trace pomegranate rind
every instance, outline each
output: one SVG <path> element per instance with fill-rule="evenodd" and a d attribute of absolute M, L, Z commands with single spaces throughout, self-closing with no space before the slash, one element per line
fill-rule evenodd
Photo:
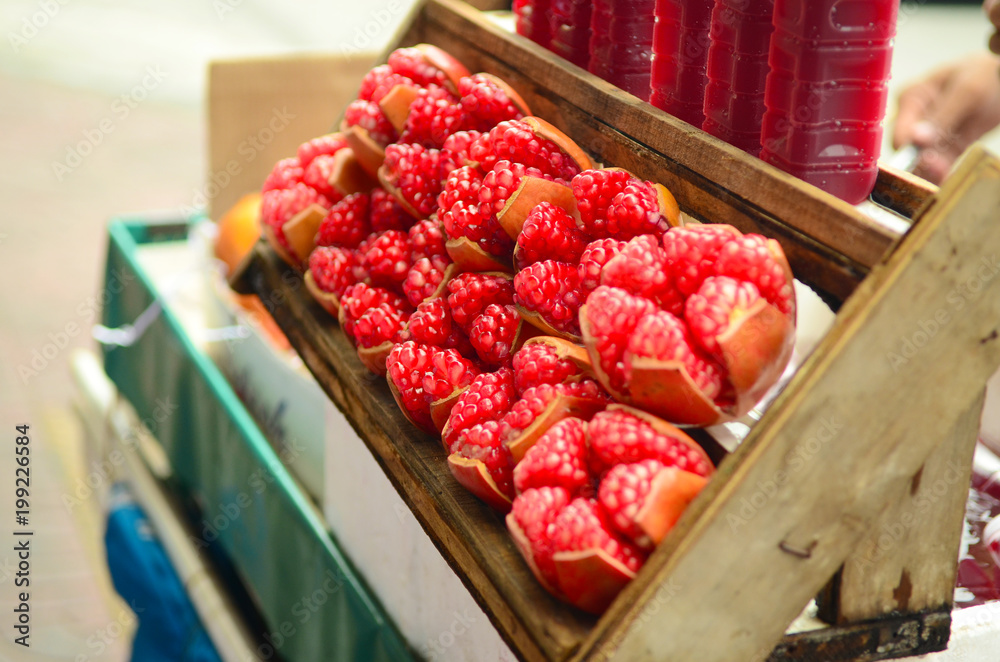
<path fill-rule="evenodd" d="M 665 218 L 671 227 L 677 227 L 681 225 L 680 210 L 679 205 L 671 192 L 664 186 L 654 182 L 653 187 L 657 194 L 658 198 L 660 212 Z"/>
<path fill-rule="evenodd" d="M 391 376 L 387 375 L 387 383 L 399 409 L 412 424 L 419 429 L 429 434 L 437 436 L 440 432 L 432 426 L 427 426 L 414 418 L 405 405 L 402 397 Z"/>
<path fill-rule="evenodd" d="M 322 308 L 335 318 L 339 318 L 340 304 L 339 296 L 334 293 L 325 291 L 320 288 L 314 278 L 311 271 L 307 270 L 303 279 L 307 290 Z"/>
<path fill-rule="evenodd" d="M 581 307 L 578 315 L 581 329 L 581 340 L 589 355 L 593 372 L 597 380 L 614 399 L 623 402 L 628 402 L 632 399 L 625 393 L 616 388 L 612 385 L 610 377 L 601 365 L 601 359 L 596 349 L 596 337 L 593 331 L 591 322 L 587 313 L 588 305 L 584 303 Z"/>
<path fill-rule="evenodd" d="M 600 549 L 580 551 L 554 553 L 553 559 L 558 582 L 566 601 L 578 608 L 589 613 L 602 614 L 626 585 L 635 577 L 635 573 Z"/>
<path fill-rule="evenodd" d="M 454 390 L 450 396 L 435 401 L 430 404 L 430 413 L 431 419 L 435 427 L 435 433 L 439 435 L 447 423 L 451 410 L 457 402 L 459 396 L 469 387 L 464 387 Z"/>
<path fill-rule="evenodd" d="M 459 80 L 470 75 L 469 70 L 457 59 L 445 50 L 430 44 L 422 43 L 415 46 L 422 54 L 426 63 L 431 65 L 444 72 L 448 80 L 448 87 L 452 93 L 457 94 Z"/>
<path fill-rule="evenodd" d="M 513 272 L 513 265 L 502 262 L 500 258 L 487 252 L 477 243 L 466 237 L 455 237 L 448 240 L 445 245 L 448 255 L 462 272 L 502 272 L 509 277 Z"/>
<path fill-rule="evenodd" d="M 390 123 L 400 135 L 404 130 L 412 102 L 419 96 L 420 86 L 409 84 L 397 84 L 379 100 L 379 107 Z"/>
<path fill-rule="evenodd" d="M 531 111 L 529 105 L 517 91 L 504 80 L 492 74 L 483 72 L 478 74 L 480 76 L 491 81 L 500 88 L 523 116 L 531 116 Z"/>
<path fill-rule="evenodd" d="M 349 195 L 360 192 L 369 192 L 379 185 L 377 178 L 367 171 L 357 157 L 353 149 L 345 148 L 335 152 L 332 172 L 329 181 L 330 185 L 343 196 Z"/>
<path fill-rule="evenodd" d="M 508 514 L 505 519 L 507 526 L 512 538 L 522 557 L 536 579 L 550 594 L 562 600 L 566 599 L 562 592 L 552 585 L 549 582 L 540 570 L 534 559 L 534 551 L 530 542 L 527 536 L 512 514 Z"/>
<path fill-rule="evenodd" d="M 541 333 L 539 329 L 521 319 L 518 324 L 513 340 L 511 344 L 511 349 L 508 358 L 508 362 L 515 353 L 521 349 L 526 342 L 536 337 L 540 337 Z"/>
<path fill-rule="evenodd" d="M 631 402 L 640 408 L 679 424 L 699 426 L 709 426 L 732 418 L 716 405 L 695 383 L 681 362 L 675 361 L 663 361 L 648 357 L 635 357 L 630 360 L 632 375 L 629 385 Z"/>
<path fill-rule="evenodd" d="M 636 515 L 635 521 L 647 539 L 634 541 L 639 545 L 646 548 L 659 544 L 676 524 L 685 510 L 707 483 L 707 478 L 675 467 L 665 467 L 653 478 L 650 491 L 647 495 L 642 507 Z"/>
<path fill-rule="evenodd" d="M 267 224 L 262 224 L 262 234 L 267 242 L 279 257 L 288 265 L 296 268 L 300 268 L 300 261 L 294 256 L 284 246 L 280 244 L 275 234 L 273 227 Z"/>
<path fill-rule="evenodd" d="M 321 205 L 313 203 L 295 215 L 281 227 L 284 234 L 292 255 L 296 258 L 296 264 L 301 266 L 312 252 L 315 247 L 316 235 L 320 225 L 327 214 L 328 210 Z"/>
<path fill-rule="evenodd" d="M 422 221 L 426 216 L 415 209 L 409 201 L 405 197 L 397 186 L 393 177 L 389 170 L 381 163 L 377 170 L 377 177 L 385 191 L 391 194 L 404 210 L 414 218 Z"/>
<path fill-rule="evenodd" d="M 576 381 L 584 377 L 595 377 L 594 368 L 586 348 L 579 344 L 558 336 L 548 335 L 542 335 L 529 338 L 523 343 L 522 347 L 533 344 L 544 344 L 554 349 L 558 359 L 565 359 L 571 361 L 582 374 L 570 377 L 568 381 Z"/>
<path fill-rule="evenodd" d="M 502 440 L 507 446 L 516 465 L 545 432 L 561 420 L 572 417 L 588 420 L 607 407 L 607 401 L 602 398 L 590 398 L 560 394 L 546 405 L 546 407 L 527 427 Z"/>
<path fill-rule="evenodd" d="M 511 508 L 511 500 L 498 487 L 490 475 L 486 466 L 481 460 L 467 458 L 453 452 L 448 458 L 448 466 L 454 478 L 464 487 L 495 510 L 507 514 Z"/>
<path fill-rule="evenodd" d="M 345 121 L 341 125 L 341 131 L 361 167 L 373 178 L 378 178 L 379 172 L 385 158 L 385 149 L 372 138 L 367 130 L 359 126 L 348 126 Z"/>
<path fill-rule="evenodd" d="M 425 298 L 425 301 L 441 297 L 447 297 L 447 287 L 449 282 L 454 278 L 461 273 L 461 268 L 455 263 L 453 262 L 448 264 L 443 273 L 442 281 L 431 295 Z"/>
<path fill-rule="evenodd" d="M 728 377 L 737 394 L 736 409 L 728 414 L 733 417 L 742 416 L 754 406 L 780 377 L 790 359 L 794 344 L 795 329 L 790 317 L 783 314 L 773 305 L 762 300 L 736 322 L 731 324 L 724 334 L 717 338 L 724 365 L 728 372 Z"/>
<path fill-rule="evenodd" d="M 525 221 L 533 209 L 541 202 L 548 202 L 563 209 L 573 217 L 577 216 L 576 202 L 572 188 L 562 183 L 534 176 L 526 175 L 521 180 L 516 190 L 511 194 L 502 210 L 497 215 L 498 223 L 512 239 L 516 240 L 522 229 Z"/>
<path fill-rule="evenodd" d="M 534 135 L 548 140 L 556 144 L 578 167 L 582 171 L 594 168 L 594 163 L 578 144 L 561 131 L 547 121 L 535 116 L 528 116 L 521 120 L 531 128 Z"/>
<path fill-rule="evenodd" d="M 539 312 L 528 309 L 520 305 L 515 305 L 523 320 L 535 327 L 545 335 L 563 339 L 572 343 L 579 343 L 583 341 L 582 337 L 575 334 L 558 329 L 551 325 Z"/>
<path fill-rule="evenodd" d="M 362 364 L 371 372 L 380 376 L 385 376 L 387 372 L 386 360 L 393 347 L 393 342 L 389 341 L 384 342 L 371 348 L 357 347 L 357 354 Z"/>
<path fill-rule="evenodd" d="M 682 430 L 672 423 L 656 416 L 644 410 L 621 403 L 615 403 L 605 407 L 609 411 L 622 411 L 642 420 L 653 428 L 658 433 L 668 436 L 685 445 L 696 454 L 700 456 L 709 469 L 707 475 L 714 473 L 714 465 L 705 450 L 692 438 Z"/>

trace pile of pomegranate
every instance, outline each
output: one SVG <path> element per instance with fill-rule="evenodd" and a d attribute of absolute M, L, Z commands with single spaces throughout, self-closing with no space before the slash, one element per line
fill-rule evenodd
<path fill-rule="evenodd" d="M 263 233 L 283 260 L 303 271 L 308 291 L 340 323 L 367 369 L 386 378 L 400 408 L 414 425 L 443 441 L 454 478 L 495 510 L 505 513 L 507 525 L 529 568 L 549 592 L 581 609 L 600 614 L 634 575 L 714 472 L 708 456 L 678 425 L 709 425 L 741 417 L 776 383 L 788 360 L 794 337 L 795 303 L 791 271 L 777 242 L 723 225 L 681 224 L 678 205 L 667 189 L 617 168 L 599 168 L 570 138 L 537 116 L 510 86 L 488 73 L 472 74 L 450 55 L 430 45 L 399 49 L 367 74 L 338 131 L 300 145 L 297 155 L 278 162 L 263 186 Z"/>

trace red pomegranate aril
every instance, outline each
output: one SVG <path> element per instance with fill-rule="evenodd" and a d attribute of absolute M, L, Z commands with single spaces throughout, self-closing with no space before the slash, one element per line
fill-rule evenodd
<path fill-rule="evenodd" d="M 693 338 L 705 351 L 719 359 L 722 359 L 718 342 L 718 337 L 725 333 L 729 326 L 761 299 L 759 291 L 753 283 L 722 276 L 712 276 L 704 280 L 699 290 L 688 299 L 685 305 L 684 314 Z"/>
<path fill-rule="evenodd" d="M 344 117 L 346 125 L 350 127 L 357 126 L 365 130 L 374 141 L 384 147 L 396 141 L 399 135 L 377 104 L 369 101 L 356 100 L 347 106 Z"/>
<path fill-rule="evenodd" d="M 322 291 L 340 295 L 358 281 L 356 269 L 359 265 L 359 261 L 353 251 L 340 248 L 319 246 L 311 254 L 309 260 L 309 269 L 316 284 Z"/>
<path fill-rule="evenodd" d="M 677 428 L 662 424 L 669 429 L 669 433 L 655 429 L 649 422 L 621 408 L 598 412 L 591 420 L 588 429 L 591 452 L 592 469 L 596 475 L 602 475 L 605 470 L 622 463 L 629 464 L 648 459 L 655 459 L 667 466 L 671 466 L 703 476 L 711 474 L 713 468 L 706 454 Z"/>
<path fill-rule="evenodd" d="M 578 262 L 588 244 L 588 237 L 576 227 L 575 221 L 566 210 L 547 202 L 537 204 L 529 214 L 517 239 L 517 267 L 523 269 L 537 262 L 548 259 L 573 264 Z"/>
<path fill-rule="evenodd" d="M 464 78 L 459 81 L 460 104 L 468 117 L 469 127 L 478 131 L 488 131 L 501 122 L 506 120 L 519 119 L 523 116 L 521 110 L 502 87 L 490 75 L 474 74 Z"/>
<path fill-rule="evenodd" d="M 585 248 L 580 257 L 578 267 L 581 295 L 585 298 L 601 284 L 602 273 L 604 266 L 620 253 L 627 244 L 626 241 L 615 239 L 605 238 L 590 242 Z"/>
<path fill-rule="evenodd" d="M 600 286 L 588 297 L 585 312 L 581 312 L 581 323 L 583 334 L 595 366 L 606 375 L 608 384 L 616 394 L 627 395 L 627 380 L 625 374 L 624 355 L 633 331 L 641 318 L 656 311 L 656 305 L 650 300 L 632 295 L 622 289 Z"/>
<path fill-rule="evenodd" d="M 579 335 L 579 325 L 577 317 L 582 300 L 578 287 L 579 276 L 576 265 L 548 260 L 537 262 L 520 271 L 514 278 L 515 302 L 525 309 L 536 313 L 553 329 L 573 335 Z"/>
<path fill-rule="evenodd" d="M 331 207 L 319 228 L 317 234 L 317 246 L 336 246 L 346 248 L 356 248 L 371 232 L 371 227 L 369 223 L 369 195 L 365 193 L 356 193 L 347 196 Z"/>
<path fill-rule="evenodd" d="M 446 270 L 451 263 L 446 256 L 435 256 L 431 258 L 419 258 L 408 271 L 402 286 L 403 291 L 411 305 L 418 306 L 425 300 L 437 292 L 445 278 Z"/>
<path fill-rule="evenodd" d="M 368 246 L 363 258 L 363 263 L 373 283 L 391 289 L 401 288 L 402 284 L 406 279 L 411 266 L 410 257 L 410 250 L 407 233 L 396 230 L 391 230 L 383 233 L 379 236 Z"/>
<path fill-rule="evenodd" d="M 592 486 L 587 464 L 586 423 L 578 418 L 564 418 L 548 429 L 527 452 L 514 469 L 514 485 L 518 493 L 534 488 L 549 486 L 562 487 L 575 496 Z"/>
<path fill-rule="evenodd" d="M 510 365 L 521 324 L 521 316 L 513 305 L 490 304 L 484 308 L 482 313 L 475 319 L 470 328 L 468 334 L 471 342 L 481 360 L 488 365 L 498 367 Z"/>
<path fill-rule="evenodd" d="M 389 230 L 399 230 L 406 231 L 410 229 L 416 221 L 396 200 L 392 195 L 383 189 L 377 188 L 370 193 L 370 220 L 371 230 L 375 232 L 383 232 Z"/>
<path fill-rule="evenodd" d="M 625 379 L 632 381 L 632 360 L 639 358 L 651 358 L 663 362 L 675 362 L 683 367 L 694 383 L 708 399 L 713 400 L 722 394 L 726 378 L 723 368 L 695 346 L 683 321 L 671 313 L 662 310 L 644 316 L 638 323 L 629 340 L 625 360 Z"/>
<path fill-rule="evenodd" d="M 488 421 L 498 421 L 510 408 L 517 397 L 514 388 L 514 378 L 510 368 L 502 368 L 492 373 L 483 373 L 477 376 L 459 398 L 452 409 L 447 423 L 442 434 L 442 440 L 449 452 L 455 452 L 454 445 L 462 431 Z"/>
<path fill-rule="evenodd" d="M 514 383 L 518 394 L 522 394 L 530 388 L 544 384 L 552 385 L 564 382 L 570 378 L 579 375 L 580 371 L 571 360 L 559 357 L 556 350 L 552 345 L 541 342 L 527 342 L 513 355 Z"/>
<path fill-rule="evenodd" d="M 448 282 L 448 302 L 455 323 L 468 332 L 475 320 L 487 306 L 494 303 L 505 306 L 513 303 L 513 286 L 509 278 L 492 274 L 463 273 Z"/>

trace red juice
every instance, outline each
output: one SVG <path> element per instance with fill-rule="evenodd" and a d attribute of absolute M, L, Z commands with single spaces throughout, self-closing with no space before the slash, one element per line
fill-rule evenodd
<path fill-rule="evenodd" d="M 590 58 L 588 68 L 590 72 L 643 100 L 649 100 L 651 62 L 653 43 L 655 0 L 593 0 L 591 15 L 591 35 L 589 45 Z"/>
<path fill-rule="evenodd" d="M 528 38 L 546 48 L 550 47 L 551 40 L 550 21 L 548 14 L 550 7 L 550 0 L 514 0 L 512 9 L 515 15 L 517 33 Z"/>
<path fill-rule="evenodd" d="M 707 80 L 706 72 L 710 39 L 711 18 L 715 0 L 657 0 L 652 64 L 650 101 L 654 105 L 695 126 L 700 127 L 704 124 L 704 99 Z"/>
<path fill-rule="evenodd" d="M 550 50 L 572 63 L 586 69 L 589 63 L 589 45 L 591 33 L 591 0 L 551 0 L 550 19 L 550 27 L 551 39 Z"/>
<path fill-rule="evenodd" d="M 966 529 L 957 570 L 956 587 L 961 590 L 956 595 L 956 608 L 980 605 L 1000 599 L 1000 561 L 993 550 L 1000 519 L 1000 483 L 996 474 L 987 476 L 976 467 L 972 475 L 971 488 L 966 506 L 964 525 Z"/>
<path fill-rule="evenodd" d="M 765 83 L 769 71 L 768 54 L 773 25 L 774 0 L 717 0 L 713 11 L 710 35 L 711 39 L 707 62 L 707 82 L 704 101 L 705 121 L 701 127 L 707 132 L 755 156 L 760 152 L 761 126 L 765 109 L 764 100 Z"/>
<path fill-rule="evenodd" d="M 774 30 L 769 53 L 770 72 L 767 78 L 760 156 L 764 160 L 855 205 L 866 198 L 874 186 L 880 149 L 898 1 L 888 0 L 775 0 Z"/>

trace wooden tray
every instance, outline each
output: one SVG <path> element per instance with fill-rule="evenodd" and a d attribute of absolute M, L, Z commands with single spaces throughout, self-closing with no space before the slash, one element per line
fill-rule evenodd
<path fill-rule="evenodd" d="M 894 523 L 917 498 L 926 498 L 949 461 L 968 468 L 983 386 L 1000 361 L 997 336 L 999 282 L 977 276 L 981 260 L 1000 250 L 1000 234 L 990 229 L 1000 202 L 1000 163 L 975 150 L 940 192 L 914 178 L 883 170 L 874 198 L 918 222 L 902 240 L 847 205 L 615 89 L 519 37 L 504 32 L 475 10 L 453 0 L 429 0 L 417 10 L 397 46 L 426 42 L 445 48 L 473 69 L 495 72 L 517 88 L 536 112 L 567 132 L 597 158 L 669 186 L 686 214 L 774 237 L 782 243 L 797 276 L 841 310 L 834 328 L 735 454 L 723 460 L 715 477 L 609 611 L 598 620 L 554 600 L 537 584 L 518 554 L 500 518 L 452 480 L 440 442 L 416 430 L 399 412 L 384 381 L 365 371 L 336 322 L 311 301 L 300 280 L 262 243 L 237 277 L 235 287 L 259 294 L 323 388 L 345 413 L 419 521 L 515 653 L 523 660 L 581 660 L 878 659 L 941 649 L 947 642 L 957 547 L 969 469 L 905 534 L 895 553 L 864 559 L 882 521 Z M 979 288 L 942 332 L 923 340 L 918 355 L 897 364 L 886 359 L 966 285 L 979 278 Z M 822 588 L 822 613 L 835 626 L 784 637 L 787 626 Z M 804 458 L 793 472 L 795 454 Z"/>

